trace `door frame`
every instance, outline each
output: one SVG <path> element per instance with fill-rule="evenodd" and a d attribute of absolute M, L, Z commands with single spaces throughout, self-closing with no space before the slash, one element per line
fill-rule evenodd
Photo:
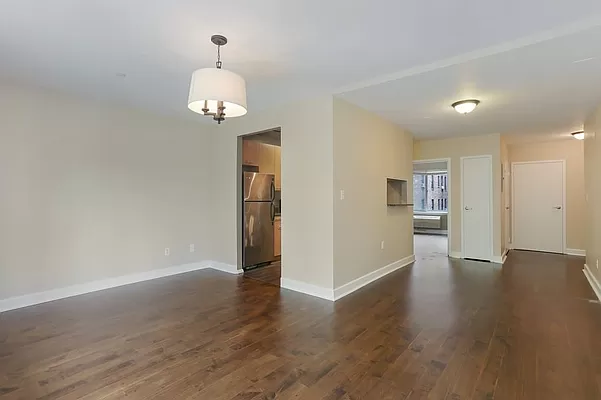
<path fill-rule="evenodd" d="M 514 181 L 515 165 L 533 164 L 561 163 L 562 167 L 562 212 L 563 210 L 562 223 L 562 254 L 566 254 L 567 248 L 567 239 L 566 220 L 567 213 L 566 200 L 567 196 L 566 191 L 566 162 L 565 158 L 560 160 L 541 160 L 537 161 L 511 162 L 511 226 L 512 224 L 511 235 L 512 242 L 511 245 L 513 249 L 515 245 L 514 241 L 515 237 L 515 194 Z"/>
<path fill-rule="evenodd" d="M 433 159 L 413 160 L 412 166 L 416 164 L 424 164 L 445 162 L 447 166 L 447 186 L 448 196 L 447 219 L 447 256 L 451 258 L 452 228 L 452 223 L 453 219 L 452 206 L 453 202 L 452 197 L 452 175 L 451 158 L 439 158 L 437 159 Z M 413 177 L 413 170 L 412 172 L 412 179 Z M 413 210 L 413 216 L 415 211 Z"/>
<path fill-rule="evenodd" d="M 465 235 L 464 210 L 465 205 L 464 202 L 464 160 L 469 159 L 474 159 L 485 158 L 490 160 L 490 169 L 489 174 L 490 178 L 489 183 L 489 204 L 490 208 L 489 215 L 489 226 L 490 230 L 489 241 L 489 257 L 488 261 L 493 262 L 494 258 L 494 205 L 494 176 L 493 159 L 492 155 L 478 155 L 476 156 L 466 156 L 460 157 L 460 165 L 461 177 L 460 181 L 461 223 L 461 258 L 465 258 L 464 249 L 465 251 Z"/>

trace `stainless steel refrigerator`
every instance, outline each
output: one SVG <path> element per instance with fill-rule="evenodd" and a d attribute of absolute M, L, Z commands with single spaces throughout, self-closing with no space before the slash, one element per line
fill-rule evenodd
<path fill-rule="evenodd" d="M 274 260 L 274 231 L 273 227 L 275 216 L 275 207 L 274 202 L 275 194 L 274 175 L 249 172 L 244 172 L 243 177 L 243 205 L 244 215 L 243 238 L 243 267 L 247 268 L 267 263 Z"/>

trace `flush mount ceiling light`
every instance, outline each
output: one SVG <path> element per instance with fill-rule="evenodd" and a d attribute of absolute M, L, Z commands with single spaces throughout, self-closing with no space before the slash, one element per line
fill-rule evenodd
<path fill-rule="evenodd" d="M 229 118 L 242 116 L 247 113 L 246 90 L 245 80 L 239 75 L 227 70 L 222 69 L 222 63 L 220 57 L 220 48 L 227 43 L 227 38 L 220 35 L 212 35 L 211 42 L 217 46 L 217 57 L 216 68 L 205 68 L 194 71 L 191 80 L 188 103 L 188 108 L 197 113 L 210 116 L 219 124 L 224 121 L 226 116 Z"/>
<path fill-rule="evenodd" d="M 452 104 L 452 107 L 459 113 L 463 114 L 467 114 L 473 111 L 481 101 L 474 99 L 469 99 L 467 100 L 458 101 Z"/>
<path fill-rule="evenodd" d="M 578 140 L 584 140 L 585 136 L 585 135 L 584 131 L 579 131 L 571 133 L 572 137 Z"/>

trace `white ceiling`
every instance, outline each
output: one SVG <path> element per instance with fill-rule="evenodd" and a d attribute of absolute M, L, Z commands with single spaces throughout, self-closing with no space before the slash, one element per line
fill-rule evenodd
<path fill-rule="evenodd" d="M 208 39 L 215 33 L 225 34 L 230 41 L 222 52 L 223 65 L 247 78 L 250 113 L 285 103 L 326 93 L 334 93 L 412 130 L 419 138 L 499 132 L 526 133 L 568 129 L 582 123 L 583 116 L 599 100 L 601 53 L 601 3 L 597 0 L 552 1 L 544 0 L 509 0 L 494 2 L 475 0 L 400 0 L 332 0 L 328 1 L 232 0 L 226 2 L 179 0 L 0 0 L 0 75 L 93 97 L 201 121 L 207 120 L 188 111 L 186 104 L 190 73 L 195 69 L 214 65 L 215 49 Z M 452 101 L 469 96 L 479 97 L 483 104 L 469 116 L 456 115 L 448 106 Z M 595 60 L 575 64 L 571 61 L 598 56 Z"/>

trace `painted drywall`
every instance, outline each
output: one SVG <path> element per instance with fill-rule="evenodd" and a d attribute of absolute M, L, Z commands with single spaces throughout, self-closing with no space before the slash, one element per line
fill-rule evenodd
<path fill-rule="evenodd" d="M 601 106 L 587 119 L 584 128 L 585 132 L 584 151 L 585 187 L 586 209 L 586 213 L 589 223 L 583 229 L 587 230 L 586 251 L 586 262 L 590 269 L 596 277 L 598 281 L 601 281 L 601 271 L 599 268 L 599 262 L 601 262 L 601 207 L 598 206 L 601 204 Z"/>
<path fill-rule="evenodd" d="M 3 112 L 0 122 L 0 234 L 0 299 L 209 259 L 210 244 L 209 173 L 209 135 L 201 126 L 134 110 L 106 105 L 82 98 L 40 89 L 19 87 L 4 82 L 0 86 L 0 106 Z M 195 253 L 190 253 L 188 244 L 195 244 Z M 164 247 L 170 247 L 170 256 L 164 256 Z"/>
<path fill-rule="evenodd" d="M 586 249 L 586 231 L 587 219 L 584 183 L 584 142 L 570 138 L 568 140 L 540 142 L 523 144 L 509 144 L 509 158 L 511 162 L 523 162 L 553 160 L 566 160 L 566 203 L 565 207 L 566 215 L 567 249 Z"/>
<path fill-rule="evenodd" d="M 334 99 L 334 275 L 334 286 L 339 287 L 351 281 L 413 254 L 412 207 L 386 207 L 386 177 L 407 180 L 409 199 L 411 203 L 413 193 L 412 186 L 412 163 L 413 139 L 410 133 L 372 113 L 340 99 Z M 344 190 L 344 200 L 340 195 L 340 190 Z M 384 249 L 380 248 L 384 240 Z"/>
<path fill-rule="evenodd" d="M 451 201 L 452 205 L 451 226 L 451 252 L 461 253 L 461 234 L 462 230 L 461 221 L 461 177 L 460 158 L 466 156 L 492 155 L 493 168 L 493 256 L 501 257 L 501 179 L 500 134 L 490 134 L 477 136 L 434 140 L 422 140 L 414 142 L 414 159 L 419 160 L 451 158 Z"/>
<path fill-rule="evenodd" d="M 510 207 L 511 203 L 510 190 L 510 171 L 509 150 L 507 142 L 502 135 L 500 139 L 501 172 L 502 176 L 501 181 L 501 204 L 500 208 L 501 218 L 501 251 L 503 255 L 509 246 L 509 232 L 511 223 L 510 222 Z"/>
<path fill-rule="evenodd" d="M 443 161 L 444 162 L 438 162 L 420 163 L 418 162 L 414 163 L 413 167 L 413 171 L 416 172 L 429 172 L 446 171 L 447 169 L 447 163 Z"/>
<path fill-rule="evenodd" d="M 263 113 L 250 113 L 246 116 L 228 120 L 217 127 L 211 138 L 211 205 L 213 246 L 211 250 L 211 259 L 230 264 L 236 264 L 238 257 L 237 228 L 237 150 L 238 136 L 281 127 L 282 247 L 282 278 L 301 282 L 322 288 L 333 289 L 333 198 L 332 194 L 333 174 L 333 101 L 331 96 L 324 96 Z"/>

